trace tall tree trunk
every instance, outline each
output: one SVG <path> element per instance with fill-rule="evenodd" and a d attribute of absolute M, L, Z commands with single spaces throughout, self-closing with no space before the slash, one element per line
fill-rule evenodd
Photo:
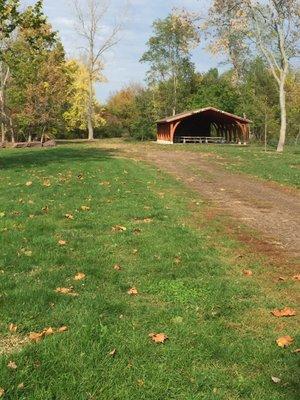
<path fill-rule="evenodd" d="M 94 138 L 94 117 L 94 110 L 93 91 L 93 82 L 91 77 L 90 79 L 90 83 L 89 94 L 87 111 L 87 115 L 88 133 L 88 140 L 93 140 Z"/>
<path fill-rule="evenodd" d="M 278 144 L 277 148 L 277 152 L 283 152 L 284 147 L 286 139 L 287 122 L 286 103 L 285 82 L 285 78 L 286 77 L 282 78 L 279 87 L 280 106 L 281 118 L 281 122 L 280 135 Z"/>
<path fill-rule="evenodd" d="M 6 139 L 6 133 L 5 126 L 4 122 L 1 122 L 1 142 L 4 143 Z"/>
<path fill-rule="evenodd" d="M 15 134 L 13 125 L 11 116 L 9 119 L 9 123 L 11 132 L 11 141 L 13 145 L 15 142 Z"/>

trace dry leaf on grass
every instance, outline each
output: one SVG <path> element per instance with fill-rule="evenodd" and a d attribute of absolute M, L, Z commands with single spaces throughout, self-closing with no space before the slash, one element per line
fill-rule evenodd
<path fill-rule="evenodd" d="M 293 353 L 298 354 L 300 353 L 300 348 L 299 348 L 295 350 L 294 349 Z"/>
<path fill-rule="evenodd" d="M 48 213 L 49 209 L 49 208 L 47 205 L 43 207 L 42 210 L 43 212 Z"/>
<path fill-rule="evenodd" d="M 114 349 L 108 353 L 111 357 L 115 357 L 117 351 L 118 350 Z"/>
<path fill-rule="evenodd" d="M 30 340 L 36 343 L 40 341 L 45 337 L 45 333 L 43 331 L 41 332 L 30 332 L 29 337 Z"/>
<path fill-rule="evenodd" d="M 286 307 L 282 309 L 276 309 L 271 312 L 272 315 L 278 318 L 285 317 L 291 317 L 296 315 L 296 311 L 288 307 Z"/>
<path fill-rule="evenodd" d="M 26 387 L 25 386 L 23 382 L 19 384 L 18 384 L 17 388 L 21 390 L 22 390 Z"/>
<path fill-rule="evenodd" d="M 153 222 L 153 218 L 149 217 L 145 218 L 136 218 L 135 221 L 137 223 L 142 223 L 149 224 Z"/>
<path fill-rule="evenodd" d="M 295 275 L 293 276 L 293 280 L 298 281 L 300 281 L 300 274 Z"/>
<path fill-rule="evenodd" d="M 58 243 L 60 246 L 65 246 L 67 243 L 67 241 L 63 240 L 59 240 Z"/>
<path fill-rule="evenodd" d="M 74 220 L 74 218 L 73 214 L 67 213 L 66 215 L 65 213 L 65 218 L 70 220 Z"/>
<path fill-rule="evenodd" d="M 271 380 L 275 383 L 280 383 L 281 381 L 281 379 L 277 377 L 273 376 L 272 375 Z"/>
<path fill-rule="evenodd" d="M 246 276 L 253 276 L 253 272 L 250 270 L 243 270 L 243 274 Z"/>
<path fill-rule="evenodd" d="M 20 256 L 22 254 L 23 254 L 28 257 L 31 257 L 32 255 L 32 251 L 24 248 L 22 248 L 18 254 Z"/>
<path fill-rule="evenodd" d="M 133 231 L 133 232 L 135 235 L 139 235 L 142 231 L 140 228 L 135 228 Z"/>
<path fill-rule="evenodd" d="M 90 207 L 88 206 L 83 205 L 79 208 L 83 211 L 89 211 L 90 209 Z"/>
<path fill-rule="evenodd" d="M 9 329 L 10 333 L 16 333 L 17 329 L 17 325 L 12 323 L 10 324 L 9 325 Z"/>
<path fill-rule="evenodd" d="M 50 180 L 46 179 L 48 180 L 44 180 L 43 185 L 45 187 L 50 187 L 51 185 L 51 184 Z"/>
<path fill-rule="evenodd" d="M 150 333 L 149 336 L 152 340 L 153 341 L 156 343 L 165 343 L 166 340 L 168 340 L 168 335 L 167 337 L 164 333 L 160 333 L 154 334 L 156 333 Z"/>
<path fill-rule="evenodd" d="M 179 265 L 181 262 L 181 257 L 180 256 L 176 256 L 174 259 L 175 264 Z"/>
<path fill-rule="evenodd" d="M 78 281 L 82 280 L 86 278 L 86 275 L 84 273 L 80 272 L 76 274 L 74 278 L 74 280 Z"/>
<path fill-rule="evenodd" d="M 7 365 L 8 368 L 11 369 L 16 370 L 18 368 L 16 363 L 13 361 L 9 361 Z"/>
<path fill-rule="evenodd" d="M 123 232 L 127 230 L 127 228 L 123 226 L 119 225 L 115 225 L 117 226 L 112 227 L 112 231 L 115 232 Z"/>
<path fill-rule="evenodd" d="M 286 335 L 288 336 L 284 336 L 277 339 L 276 342 L 278 346 L 283 348 L 287 347 L 293 343 L 294 339 L 290 336 Z"/>
<path fill-rule="evenodd" d="M 27 183 L 26 181 L 26 186 L 28 187 L 32 186 L 33 182 L 32 181 L 28 181 Z"/>
<path fill-rule="evenodd" d="M 119 264 L 115 264 L 113 268 L 115 269 L 113 270 L 120 271 L 122 270 L 122 268 Z"/>
<path fill-rule="evenodd" d="M 62 333 L 68 330 L 69 329 L 65 326 L 64 326 L 57 329 L 50 327 L 44 329 L 40 332 L 31 332 L 29 335 L 29 339 L 34 342 L 37 343 L 44 339 L 47 336 L 54 335 L 52 334 L 58 333 Z"/>
<path fill-rule="evenodd" d="M 128 293 L 128 294 L 133 296 L 138 294 L 138 290 L 134 287 L 132 288 L 130 288 L 127 293 Z"/>
<path fill-rule="evenodd" d="M 68 327 L 67 326 L 63 326 L 59 328 L 58 328 L 57 332 L 60 333 L 62 333 L 68 331 Z"/>
<path fill-rule="evenodd" d="M 5 392 L 5 390 L 4 389 L 0 387 L 0 398 L 4 396 Z"/>
<path fill-rule="evenodd" d="M 59 287 L 55 289 L 55 292 L 58 293 L 66 295 L 74 296 L 78 296 L 78 295 L 75 291 L 74 293 L 74 289 L 71 285 L 71 287 Z"/>

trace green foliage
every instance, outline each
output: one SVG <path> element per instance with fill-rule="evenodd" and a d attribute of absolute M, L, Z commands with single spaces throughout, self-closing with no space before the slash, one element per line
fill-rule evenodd
<path fill-rule="evenodd" d="M 9 68 L 11 77 L 7 91 L 7 106 L 10 111 L 10 115 L 13 120 L 14 125 L 19 135 L 24 135 L 33 134 L 40 136 L 44 133 L 51 134 L 55 134 L 58 130 L 63 128 L 63 121 L 62 117 L 64 108 L 66 105 L 66 90 L 65 57 L 63 48 L 60 42 L 54 37 L 50 26 L 45 21 L 45 25 L 38 25 L 38 27 L 22 28 L 11 45 L 5 56 L 5 61 Z M 28 39 L 30 36 L 35 38 L 34 47 Z"/>
<path fill-rule="evenodd" d="M 188 108 L 193 109 L 202 108 L 211 106 L 232 113 L 236 112 L 238 106 L 241 100 L 241 97 L 238 88 L 233 85 L 227 75 L 219 76 L 218 69 L 214 69 L 199 77 L 199 83 L 196 89 L 196 93 L 191 96 L 189 101 Z"/>
<path fill-rule="evenodd" d="M 12 32 L 16 29 L 21 20 L 19 11 L 20 1 L 18 0 L 1 0 L 0 7 L 0 40 L 2 40 L 9 37 Z"/>
<path fill-rule="evenodd" d="M 166 115 L 180 111 L 184 105 L 183 104 L 184 99 L 189 93 L 189 85 L 186 83 L 192 81 L 194 73 L 194 65 L 191 60 L 191 50 L 198 44 L 199 40 L 198 32 L 194 22 L 189 14 L 184 14 L 174 11 L 165 18 L 156 20 L 153 24 L 153 35 L 149 40 L 147 44 L 148 50 L 142 55 L 141 62 L 149 63 L 148 81 L 158 102 L 161 103 L 159 108 L 163 109 Z"/>

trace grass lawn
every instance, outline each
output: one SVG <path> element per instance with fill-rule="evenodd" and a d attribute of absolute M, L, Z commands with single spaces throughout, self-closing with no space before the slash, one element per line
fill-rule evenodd
<path fill-rule="evenodd" d="M 5 390 L 4 399 L 49 400 L 172 400 L 227 400 L 244 399 L 260 400 L 299 399 L 298 365 L 300 356 L 292 351 L 300 347 L 300 337 L 297 333 L 298 316 L 278 319 L 270 314 L 273 309 L 288 306 L 296 308 L 296 284 L 290 272 L 279 270 L 260 255 L 250 254 L 247 248 L 226 232 L 225 222 L 207 219 L 208 206 L 179 183 L 156 169 L 137 162 L 115 158 L 113 153 L 80 146 L 63 146 L 55 149 L 41 150 L 4 150 L 0 152 L 0 386 Z M 37 343 L 28 340 L 28 334 L 48 327 L 57 328 L 67 326 L 68 331 L 47 336 Z M 278 347 L 275 340 L 284 335 L 291 335 L 295 341 L 287 348 Z M 163 344 L 156 344 L 149 337 L 149 333 L 164 333 L 170 338 Z M 56 288 L 72 288 L 77 295 L 56 293 Z M 135 297 L 126 293 L 134 286 L 139 291 Z M 244 268 L 253 270 L 253 277 L 243 275 Z M 74 280 L 78 273 L 85 274 L 85 279 Z M 271 376 L 281 379 L 279 383 L 273 383 Z M 122 270 L 113 269 L 117 263 Z M 283 274 L 285 281 L 277 281 Z M 116 349 L 115 356 L 108 354 Z"/>
<path fill-rule="evenodd" d="M 160 146 L 160 148 L 173 151 L 180 150 L 208 153 L 212 153 L 220 157 L 227 162 L 226 169 L 235 172 L 240 172 L 255 176 L 270 181 L 274 181 L 286 185 L 300 188 L 300 146 L 286 146 L 284 151 L 281 155 L 273 149 L 269 149 L 266 154 L 262 146 L 249 145 L 245 147 L 241 146 L 217 145 L 186 145 Z"/>

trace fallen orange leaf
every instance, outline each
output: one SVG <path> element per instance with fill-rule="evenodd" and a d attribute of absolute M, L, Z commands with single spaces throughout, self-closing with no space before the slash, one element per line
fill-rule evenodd
<path fill-rule="evenodd" d="M 286 307 L 283 309 L 276 309 L 271 312 L 272 315 L 278 318 L 285 317 L 291 317 L 296 315 L 296 311 L 290 308 Z"/>
<path fill-rule="evenodd" d="M 277 339 L 276 342 L 278 346 L 283 348 L 287 347 L 291 344 L 293 343 L 294 339 L 290 336 L 286 335 L 288 336 L 284 336 Z"/>
<path fill-rule="evenodd" d="M 83 211 L 89 211 L 90 209 L 90 207 L 88 206 L 83 205 L 79 208 Z"/>
<path fill-rule="evenodd" d="M 164 343 L 167 339 L 168 341 L 168 336 L 167 336 L 163 333 L 153 334 L 155 333 L 150 333 L 149 336 L 152 340 L 153 341 L 156 343 Z"/>
<path fill-rule="evenodd" d="M 60 333 L 62 333 L 68 331 L 68 327 L 67 326 L 63 326 L 59 328 L 58 331 Z"/>
<path fill-rule="evenodd" d="M 44 329 L 40 332 L 31 332 L 29 335 L 29 339 L 34 342 L 36 343 L 39 342 L 47 336 L 53 335 L 53 334 L 57 333 L 61 333 L 66 331 L 69 329 L 65 326 L 62 326 L 56 330 L 51 327 L 46 328 Z"/>
<path fill-rule="evenodd" d="M 44 331 L 43 330 L 45 336 L 49 336 L 54 334 L 55 333 L 52 327 L 48 327 L 50 328 L 45 328 Z"/>
<path fill-rule="evenodd" d="M 85 279 L 86 275 L 83 273 L 80 272 L 75 275 L 74 280 L 79 281 Z"/>
<path fill-rule="evenodd" d="M 243 270 L 243 274 L 246 276 L 253 276 L 253 272 L 250 270 Z"/>
<path fill-rule="evenodd" d="M 41 332 L 30 332 L 29 337 L 30 340 L 36 343 L 42 340 L 44 337 L 45 336 L 43 331 Z"/>
<path fill-rule="evenodd" d="M 300 281 L 300 274 L 295 275 L 293 276 L 293 280 Z"/>
<path fill-rule="evenodd" d="M 59 287 L 54 291 L 57 293 L 73 296 L 78 296 L 78 295 L 75 291 L 74 293 L 74 289 L 71 285 L 71 287 Z"/>
<path fill-rule="evenodd" d="M 128 294 L 133 296 L 138 294 L 138 290 L 134 287 L 132 288 L 130 288 L 127 293 L 128 293 Z"/>
<path fill-rule="evenodd" d="M 67 241 L 63 240 L 59 240 L 58 243 L 60 246 L 65 246 L 67 243 Z"/>
<path fill-rule="evenodd" d="M 119 225 L 115 225 L 117 226 L 112 227 L 112 231 L 115 232 L 123 232 L 127 230 L 127 228 L 123 226 Z"/>
<path fill-rule="evenodd" d="M 51 184 L 50 180 L 44 180 L 43 185 L 45 187 L 50 187 L 51 185 Z"/>
<path fill-rule="evenodd" d="M 16 333 L 17 329 L 17 325 L 12 323 L 9 325 L 9 331 L 12 333 Z"/>

